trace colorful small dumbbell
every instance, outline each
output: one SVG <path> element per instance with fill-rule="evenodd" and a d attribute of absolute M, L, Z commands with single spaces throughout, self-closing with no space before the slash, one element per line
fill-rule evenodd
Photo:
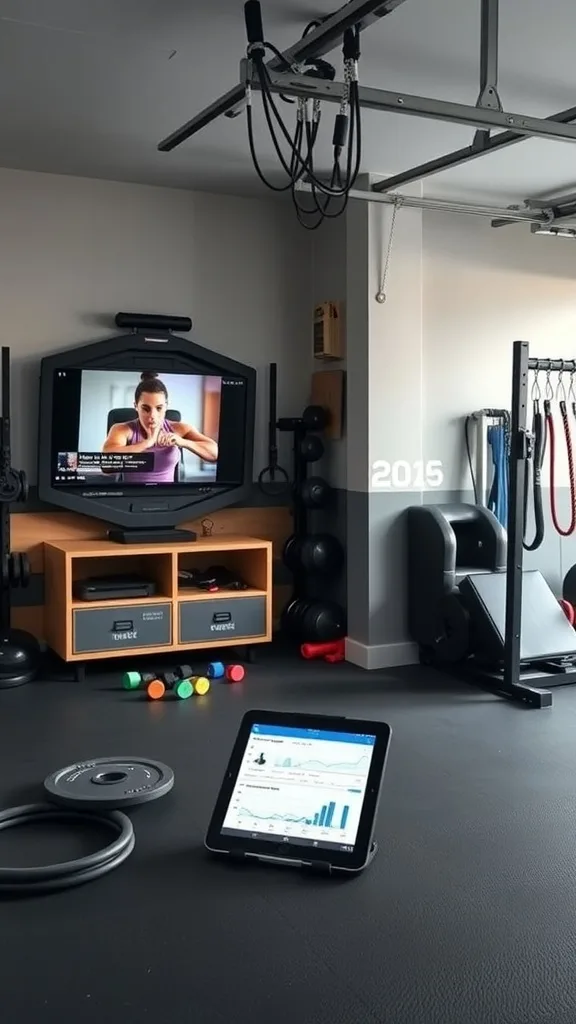
<path fill-rule="evenodd" d="M 191 680 L 192 670 L 190 666 L 182 665 L 173 670 L 168 670 L 160 674 L 160 678 L 166 689 L 171 691 L 178 699 L 186 699 L 192 696 L 194 689 Z"/>
<path fill-rule="evenodd" d="M 225 675 L 228 682 L 239 682 L 243 680 L 246 674 L 243 666 L 239 664 L 230 664 L 226 666 Z"/>
<path fill-rule="evenodd" d="M 193 688 L 194 693 L 199 696 L 205 696 L 209 691 L 211 686 L 210 681 L 206 676 L 197 675 L 191 677 L 189 681 Z"/>
<path fill-rule="evenodd" d="M 139 672 L 134 671 L 124 673 L 122 680 L 123 689 L 134 690 L 139 689 L 142 685 L 146 686 L 151 682 L 157 678 L 155 673 L 147 672 Z"/>
<path fill-rule="evenodd" d="M 207 674 L 210 678 L 221 679 L 231 682 L 239 682 L 245 677 L 245 670 L 243 666 L 238 664 L 233 664 L 225 665 L 221 662 L 214 662 L 209 664 Z"/>
<path fill-rule="evenodd" d="M 147 691 L 148 698 L 152 700 L 158 700 L 163 698 L 167 691 L 171 692 L 179 699 L 187 699 L 193 695 L 194 689 L 190 680 L 174 679 L 168 686 L 163 673 L 162 676 L 154 679 L 148 684 Z"/>
<path fill-rule="evenodd" d="M 225 665 L 221 662 L 213 662 L 208 665 L 207 670 L 207 676 L 212 679 L 219 679 L 225 677 Z"/>
<path fill-rule="evenodd" d="M 166 692 L 166 686 L 162 678 L 155 676 L 148 684 L 146 690 L 147 695 L 150 700 L 158 700 L 163 698 Z"/>

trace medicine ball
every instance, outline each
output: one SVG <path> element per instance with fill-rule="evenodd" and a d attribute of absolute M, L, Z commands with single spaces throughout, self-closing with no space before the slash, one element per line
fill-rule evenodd
<path fill-rule="evenodd" d="M 308 430 L 317 431 L 321 431 L 325 429 L 328 423 L 329 417 L 327 411 L 322 406 L 314 405 L 310 405 L 303 411 L 302 419 Z"/>
<path fill-rule="evenodd" d="M 321 459 L 324 453 L 324 445 L 320 437 L 313 434 L 304 437 L 300 443 L 300 454 L 303 460 L 308 463 L 312 463 Z"/>
<path fill-rule="evenodd" d="M 338 539 L 330 534 L 318 534 L 306 537 L 302 542 L 298 554 L 302 568 L 312 573 L 325 574 L 335 573 L 341 569 L 344 559 L 344 550 Z"/>
<path fill-rule="evenodd" d="M 302 484 L 300 491 L 300 499 L 306 508 L 315 509 L 324 508 L 328 501 L 331 490 L 330 485 L 322 478 L 318 476 L 313 476 L 306 479 Z"/>
<path fill-rule="evenodd" d="M 346 618 L 344 610 L 335 602 L 315 601 L 310 603 L 302 616 L 301 625 L 301 643 L 320 642 L 330 642 L 343 638 L 346 633 Z"/>

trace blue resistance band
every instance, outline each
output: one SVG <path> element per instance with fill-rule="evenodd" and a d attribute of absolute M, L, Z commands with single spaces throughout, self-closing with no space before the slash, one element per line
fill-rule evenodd
<path fill-rule="evenodd" d="M 509 487 L 507 432 L 506 426 L 493 426 L 488 428 L 487 435 L 488 442 L 492 450 L 492 459 L 494 467 L 494 475 L 488 501 L 488 507 L 495 515 L 502 526 L 506 527 L 508 518 L 508 503 Z"/>

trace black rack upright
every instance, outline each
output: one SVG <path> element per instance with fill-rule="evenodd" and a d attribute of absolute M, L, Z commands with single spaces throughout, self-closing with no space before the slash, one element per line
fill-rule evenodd
<path fill-rule="evenodd" d="M 557 360 L 530 358 L 528 342 L 516 341 L 513 348 L 511 422 L 509 477 L 509 498 L 507 532 L 508 536 L 504 659 L 502 694 L 510 698 L 539 708 L 552 706 L 552 696 L 549 691 L 528 685 L 522 678 L 521 657 L 522 590 L 523 584 L 524 488 L 530 445 L 530 437 L 526 427 L 529 380 L 529 371 L 562 372 L 576 372 L 576 360 Z M 535 665 L 536 670 L 540 669 L 542 683 L 557 681 L 576 682 L 576 672 L 569 673 L 551 665 Z M 533 671 L 531 681 L 540 682 L 535 677 L 538 673 Z"/>

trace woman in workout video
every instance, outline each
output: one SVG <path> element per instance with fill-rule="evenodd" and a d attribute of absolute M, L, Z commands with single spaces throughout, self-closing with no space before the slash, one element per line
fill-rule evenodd
<path fill-rule="evenodd" d="M 111 427 L 102 450 L 107 453 L 154 453 L 154 469 L 147 471 L 139 470 L 128 475 L 132 483 L 173 483 L 180 456 L 179 449 L 184 449 L 192 453 L 205 462 L 215 463 L 218 458 L 218 445 L 216 441 L 205 435 L 189 424 L 167 420 L 168 396 L 167 388 L 156 373 L 144 372 L 135 391 L 134 402 L 137 418 L 128 422 L 116 424 Z"/>

